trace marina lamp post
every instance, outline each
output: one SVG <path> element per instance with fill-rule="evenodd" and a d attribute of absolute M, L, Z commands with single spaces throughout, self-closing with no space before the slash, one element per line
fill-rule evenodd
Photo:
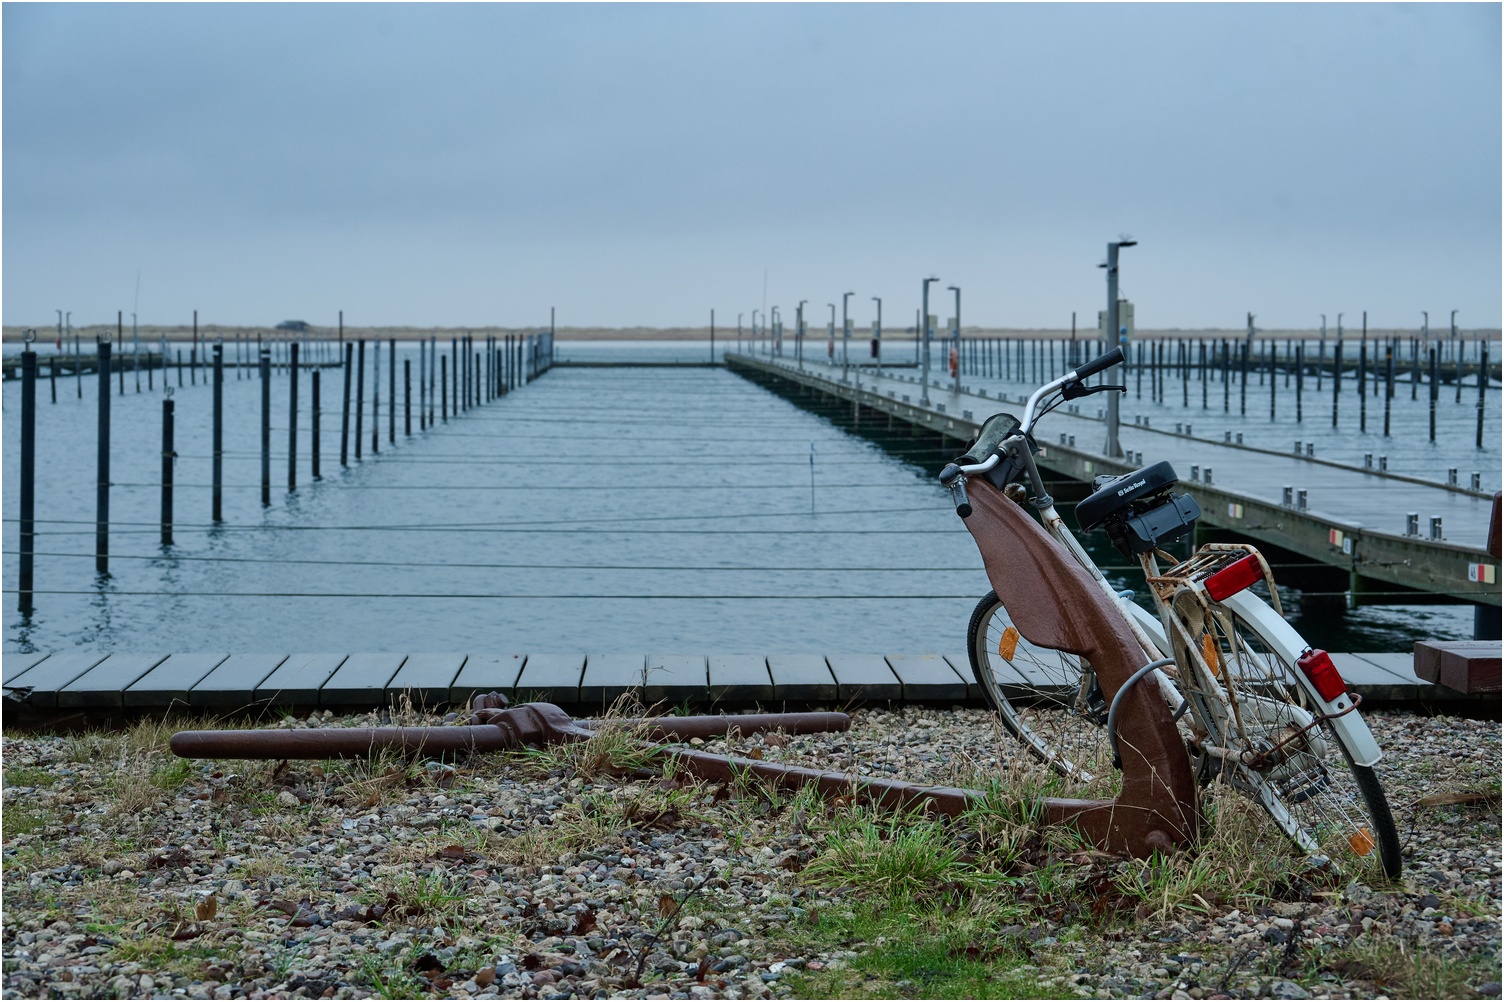
<path fill-rule="evenodd" d="M 803 345 L 805 329 L 804 320 L 804 306 L 807 300 L 800 300 L 796 308 L 796 354 L 799 367 L 803 369 Z"/>
<path fill-rule="evenodd" d="M 953 365 L 954 388 L 958 393 L 961 389 L 960 342 L 961 314 L 961 291 L 959 287 L 951 286 L 947 290 L 955 292 L 955 313 L 951 339 L 951 353 L 954 360 Z"/>
<path fill-rule="evenodd" d="M 876 305 L 876 317 L 873 327 L 873 339 L 871 349 L 871 354 L 876 363 L 878 376 L 881 376 L 881 308 L 882 302 L 880 297 L 872 297 Z"/>
<path fill-rule="evenodd" d="M 775 353 L 781 356 L 782 352 L 781 323 L 779 312 L 779 307 L 775 305 L 770 311 L 771 315 L 769 350 L 770 357 Z"/>
<path fill-rule="evenodd" d="M 929 388 L 930 348 L 931 331 L 929 322 L 928 287 L 930 283 L 939 281 L 938 277 L 929 277 L 922 280 L 922 301 L 920 321 L 922 332 L 920 339 L 920 345 L 922 357 L 922 377 L 921 406 L 928 406 L 930 402 L 928 392 Z"/>
<path fill-rule="evenodd" d="M 1108 344 L 1104 344 L 1104 350 L 1116 345 L 1122 345 L 1125 332 L 1120 325 L 1118 298 L 1118 253 L 1121 248 L 1135 246 L 1137 241 L 1125 239 L 1108 243 L 1107 260 L 1102 266 L 1107 270 L 1107 288 L 1108 308 L 1107 312 Z M 1124 454 L 1119 442 L 1119 395 L 1115 392 L 1109 392 L 1107 404 L 1107 435 L 1104 453 L 1111 458 L 1121 458 Z"/>
<path fill-rule="evenodd" d="M 849 381 L 849 343 L 851 330 L 848 309 L 848 300 L 855 293 L 847 292 L 842 295 L 842 312 L 843 334 L 842 350 L 843 358 L 843 382 Z"/>

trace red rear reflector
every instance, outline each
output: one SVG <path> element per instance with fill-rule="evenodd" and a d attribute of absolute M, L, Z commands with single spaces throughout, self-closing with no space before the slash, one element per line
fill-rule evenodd
<path fill-rule="evenodd" d="M 1346 685 L 1327 652 L 1318 649 L 1309 650 L 1297 660 L 1297 665 L 1312 683 L 1323 700 L 1331 702 L 1346 693 Z"/>
<path fill-rule="evenodd" d="M 1204 584 L 1208 593 L 1213 600 L 1220 601 L 1247 588 L 1263 578 L 1263 570 L 1257 555 L 1249 554 L 1206 578 Z"/>

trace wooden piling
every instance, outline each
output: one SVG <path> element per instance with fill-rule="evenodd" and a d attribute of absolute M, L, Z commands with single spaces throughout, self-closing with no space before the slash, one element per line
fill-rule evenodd
<path fill-rule="evenodd" d="M 1366 433 L 1366 425 L 1367 395 L 1366 391 L 1367 375 L 1367 350 L 1366 337 L 1360 341 L 1360 350 L 1357 380 L 1357 391 L 1360 414 L 1360 433 Z"/>
<path fill-rule="evenodd" d="M 350 426 L 351 394 L 354 344 L 345 343 L 344 348 L 344 368 L 343 395 L 340 448 L 340 465 L 345 468 L 348 464 L 348 450 Z"/>
<path fill-rule="evenodd" d="M 270 348 L 264 345 L 260 350 L 259 365 L 261 380 L 261 503 L 265 508 L 271 504 L 271 472 L 270 459 L 271 437 L 271 369 Z"/>
<path fill-rule="evenodd" d="M 50 390 L 51 403 L 56 404 L 57 400 L 57 357 L 53 356 L 50 360 L 49 370 Z"/>
<path fill-rule="evenodd" d="M 111 346 L 108 340 L 101 340 L 97 346 L 99 367 L 97 487 L 96 492 L 96 573 L 108 574 L 108 536 L 110 469 L 110 389 L 109 385 Z"/>
<path fill-rule="evenodd" d="M 1248 384 L 1249 357 L 1251 345 L 1246 339 L 1240 346 L 1240 415 L 1246 417 L 1247 394 Z"/>
<path fill-rule="evenodd" d="M 123 345 L 123 311 L 117 311 L 117 330 L 115 342 Z M 125 368 L 122 362 L 118 367 L 118 386 L 119 394 L 125 396 L 125 382 L 124 378 Z"/>
<path fill-rule="evenodd" d="M 410 438 L 412 434 L 412 400 L 411 359 L 404 359 L 404 417 L 405 435 Z"/>
<path fill-rule="evenodd" d="M 363 417 L 363 396 L 365 365 L 365 339 L 357 339 L 356 370 L 355 422 L 354 441 L 355 459 L 360 462 L 362 455 Z"/>
<path fill-rule="evenodd" d="M 1489 345 L 1488 341 L 1481 341 L 1478 377 L 1478 397 L 1476 407 L 1476 439 L 1475 446 L 1478 450 L 1483 448 L 1484 421 L 1485 407 L 1485 394 L 1487 383 Z"/>
<path fill-rule="evenodd" d="M 1434 346 L 1428 350 L 1429 362 L 1429 441 L 1434 442 L 1436 438 L 1436 408 L 1439 387 L 1437 382 L 1438 372 L 1438 348 Z"/>
<path fill-rule="evenodd" d="M 379 339 L 373 342 L 373 401 L 372 424 L 372 453 L 374 457 L 379 454 L 380 425 L 381 356 L 381 345 Z"/>
<path fill-rule="evenodd" d="M 213 349 L 211 439 L 211 519 L 215 522 L 222 521 L 223 451 L 223 343 L 217 343 Z"/>
<path fill-rule="evenodd" d="M 1390 435 L 1391 419 L 1391 406 L 1395 373 L 1395 355 L 1393 339 L 1386 343 L 1385 358 L 1384 424 L 1383 433 L 1386 438 Z"/>
<path fill-rule="evenodd" d="M 1341 365 L 1342 359 L 1342 342 L 1339 337 L 1334 346 L 1332 371 L 1333 392 L 1332 415 L 1332 427 L 1337 429 L 1339 420 L 1339 407 L 1342 373 Z"/>
<path fill-rule="evenodd" d="M 173 495 L 174 463 L 176 456 L 174 442 L 174 403 L 170 395 L 163 400 L 162 414 L 161 487 L 160 539 L 162 547 L 173 546 Z"/>
<path fill-rule="evenodd" d="M 295 339 L 289 346 L 288 364 L 289 388 L 288 470 L 288 493 L 296 491 L 296 462 L 297 440 L 298 398 L 299 345 Z"/>
<path fill-rule="evenodd" d="M 320 370 L 315 368 L 311 374 L 310 438 L 311 470 L 311 477 L 316 480 L 320 478 Z"/>
<path fill-rule="evenodd" d="M 427 427 L 427 388 L 426 384 L 427 370 L 427 342 L 420 340 L 418 344 L 419 350 L 419 405 L 418 409 L 420 431 Z"/>
<path fill-rule="evenodd" d="M 31 613 L 33 598 L 34 550 L 36 391 L 37 355 L 28 344 L 21 356 L 21 411 L 19 537 L 19 610 L 23 615 Z"/>
<path fill-rule="evenodd" d="M 1304 342 L 1298 342 L 1295 346 L 1295 381 L 1296 415 L 1298 425 L 1303 422 L 1303 391 L 1304 369 Z"/>
<path fill-rule="evenodd" d="M 1276 363 L 1277 341 L 1271 338 L 1268 342 L 1269 352 L 1269 364 L 1268 369 L 1270 396 L 1270 420 L 1274 421 L 1276 417 L 1276 397 L 1278 381 L 1276 370 Z"/>
<path fill-rule="evenodd" d="M 448 376 L 448 357 L 441 356 L 439 360 L 440 366 L 441 410 L 441 420 L 447 424 L 449 405 Z"/>
<path fill-rule="evenodd" d="M 183 377 L 183 373 L 182 354 L 181 349 L 175 349 L 175 364 L 177 379 L 177 384 L 180 389 L 184 386 Z"/>
<path fill-rule="evenodd" d="M 395 444 L 395 436 L 396 424 L 395 420 L 396 388 L 396 338 L 391 338 L 389 343 L 389 443 Z"/>

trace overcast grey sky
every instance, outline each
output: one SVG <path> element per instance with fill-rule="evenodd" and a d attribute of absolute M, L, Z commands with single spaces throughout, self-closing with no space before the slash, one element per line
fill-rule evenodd
<path fill-rule="evenodd" d="M 131 312 L 138 269 L 141 322 L 267 323 L 290 317 L 329 323 L 441 325 L 539 323 L 557 305 L 561 325 L 703 325 L 712 306 L 723 326 L 768 300 L 791 318 L 795 301 L 808 298 L 818 319 L 848 289 L 863 324 L 880 295 L 890 324 L 912 323 L 924 274 L 963 287 L 965 322 L 993 326 L 1093 324 L 1104 295 L 1100 262 L 1106 241 L 1126 232 L 1141 242 L 1123 255 L 1123 287 L 1142 327 L 1238 326 L 1249 309 L 1263 327 L 1316 326 L 1321 312 L 1398 327 L 1459 309 L 1464 327 L 1501 323 L 1501 26 L 1500 5 L 789 5 L 5 4 L 3 10 L 3 317 L 6 324 L 51 325 L 58 307 L 89 323 Z"/>

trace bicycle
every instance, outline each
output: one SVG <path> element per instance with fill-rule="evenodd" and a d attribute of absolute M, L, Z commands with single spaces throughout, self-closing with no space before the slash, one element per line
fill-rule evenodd
<path fill-rule="evenodd" d="M 967 650 L 979 685 L 1005 727 L 1035 758 L 1083 789 L 1110 784 L 1114 766 L 1120 766 L 1123 697 L 1143 679 L 1152 679 L 1185 745 L 1194 779 L 1202 787 L 1220 778 L 1262 807 L 1291 841 L 1311 858 L 1336 862 L 1339 856 L 1378 857 L 1387 876 L 1396 878 L 1402 869 L 1400 847 L 1388 803 L 1374 768 L 1382 754 L 1329 654 L 1311 648 L 1284 619 L 1269 566 L 1253 545 L 1204 544 L 1182 561 L 1162 548 L 1190 534 L 1200 511 L 1191 495 L 1173 493 L 1177 480 L 1169 462 L 1159 462 L 1120 476 L 1098 477 L 1075 513 L 1083 533 L 1102 528 L 1120 553 L 1141 563 L 1157 617 L 1130 601 L 1132 592 L 1116 592 L 1057 511 L 1037 468 L 1034 429 L 1041 418 L 1068 400 L 1127 388 L 1084 381 L 1124 360 L 1119 348 L 1035 389 L 1020 419 L 1002 412 L 986 420 L 969 451 L 941 471 L 940 478 L 980 547 L 994 590 L 980 600 L 969 623 Z M 1090 596 L 1077 590 L 1074 609 L 1035 591 L 1060 590 L 1051 579 L 1068 577 L 1069 564 L 1086 573 L 1109 620 L 1115 608 L 1140 649 L 1128 652 L 1143 664 L 1120 685 L 1104 687 L 1081 639 L 1069 640 L 1071 619 Z M 1021 552 L 1034 575 L 1021 583 L 1012 564 Z M 967 483 L 971 482 L 985 516 L 979 525 Z M 1272 607 L 1248 589 L 1265 583 Z M 1037 512 L 1018 521 L 1010 512 Z M 1046 537 L 1060 546 L 1052 550 L 1039 541 Z"/>

